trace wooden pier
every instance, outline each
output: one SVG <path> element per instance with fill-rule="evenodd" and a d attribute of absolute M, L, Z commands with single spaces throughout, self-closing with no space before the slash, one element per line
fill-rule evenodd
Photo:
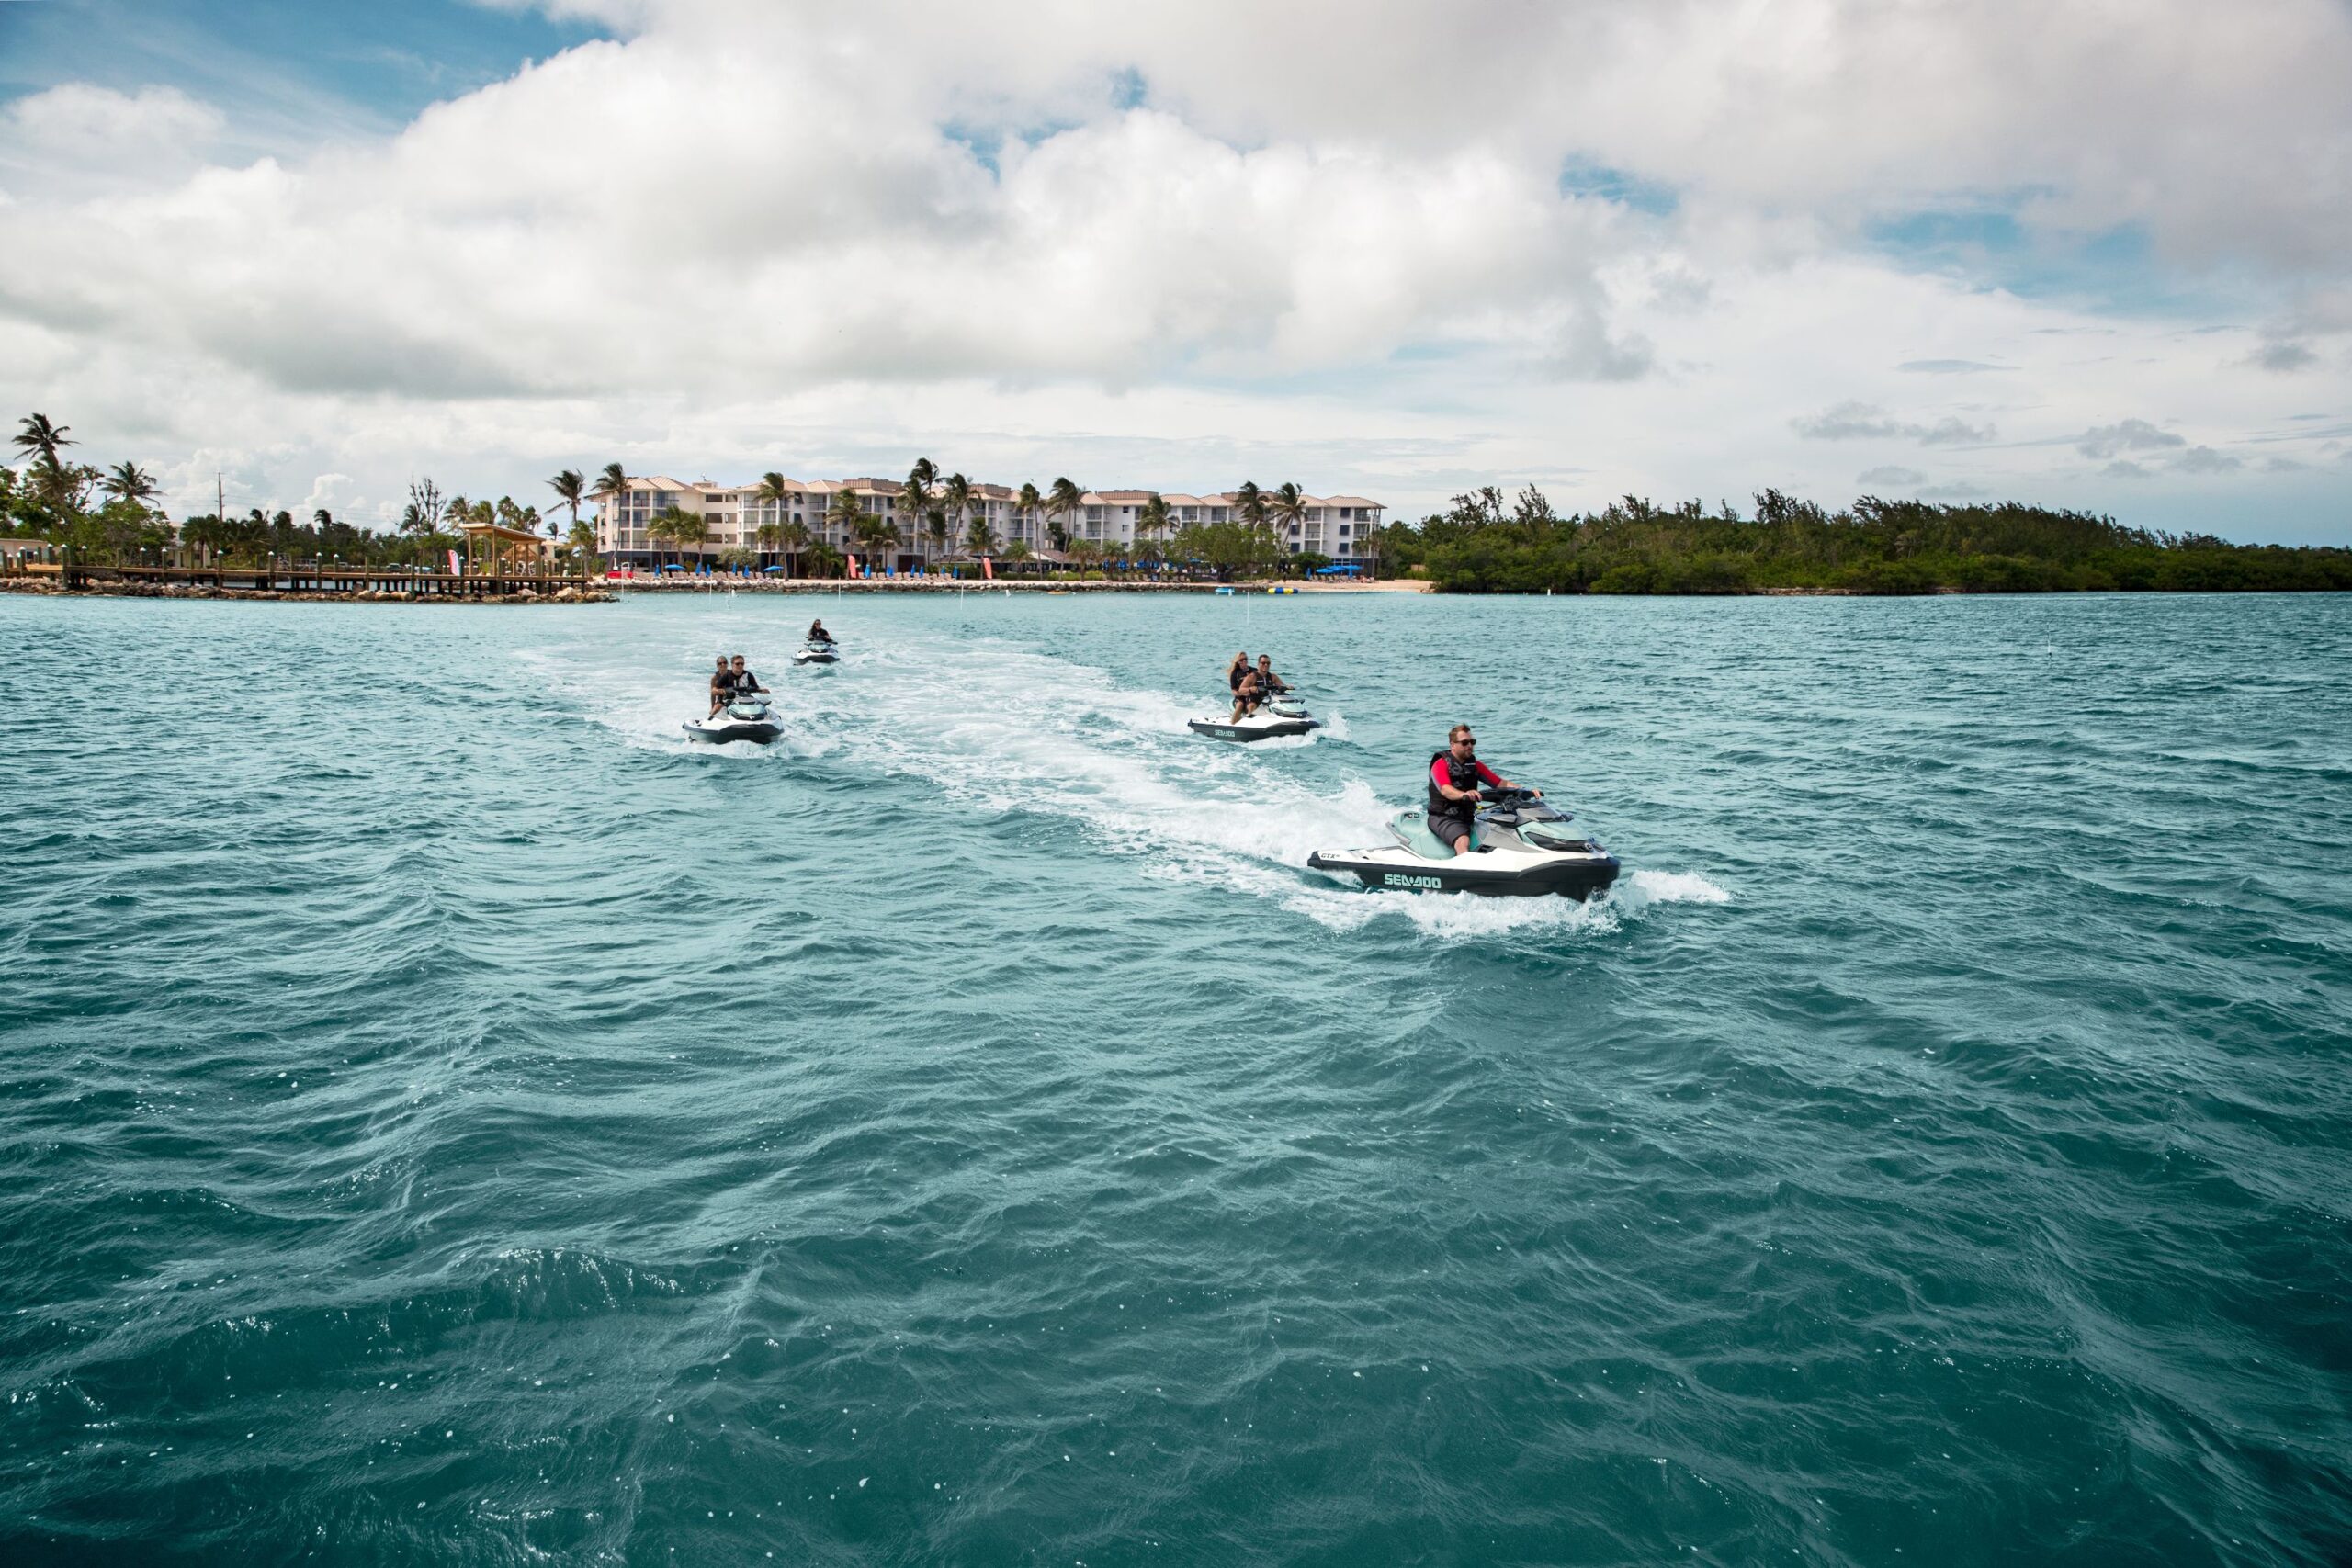
<path fill-rule="evenodd" d="M 18 565 L 10 575 L 46 576 L 69 591 L 136 592 L 141 588 L 312 597 L 382 597 L 476 601 L 519 597 L 549 598 L 570 591 L 574 596 L 603 595 L 602 589 L 584 574 L 531 570 L 471 573 L 422 570 L 394 567 L 355 567 L 281 558 L 258 565 L 129 565 L 76 561 Z"/>

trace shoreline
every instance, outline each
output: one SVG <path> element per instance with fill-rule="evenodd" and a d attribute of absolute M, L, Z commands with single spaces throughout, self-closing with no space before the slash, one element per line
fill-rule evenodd
<path fill-rule="evenodd" d="M 617 594 L 603 589 L 580 590 L 569 587 L 544 594 L 529 588 L 500 594 L 396 592 L 368 590 L 328 592 L 313 590 L 271 590 L 113 581 L 68 587 L 51 577 L 0 577 L 0 593 L 28 597 L 79 599 L 101 597 L 183 601 L 227 601 L 345 604 L 522 605 L 543 604 L 576 604 L 615 602 Z"/>
<path fill-rule="evenodd" d="M 1428 592 L 1433 586 L 1420 580 L 1385 580 L 1367 583 L 1245 581 L 1238 582 L 1128 581 L 1057 581 L 1038 579 L 953 580 L 865 579 L 717 580 L 697 578 L 676 581 L 606 579 L 602 586 L 616 593 L 643 592 L 656 594 L 705 592 L 807 593 L 848 592 L 963 593 L 992 592 L 1086 593 L 1116 592 L 1215 594 L 1224 590 L 1236 596 L 1264 596 L 1277 585 L 1287 594 L 1329 593 Z"/>

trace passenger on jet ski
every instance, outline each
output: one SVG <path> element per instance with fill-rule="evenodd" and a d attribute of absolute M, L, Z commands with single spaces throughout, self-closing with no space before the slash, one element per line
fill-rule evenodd
<path fill-rule="evenodd" d="M 708 716 L 715 716 L 729 699 L 734 690 L 735 679 L 728 656 L 722 653 L 717 656 L 717 667 L 710 680 L 709 692 L 711 702 Z"/>
<path fill-rule="evenodd" d="M 1481 784 L 1499 790 L 1519 789 L 1475 758 L 1476 740 L 1466 724 L 1456 724 L 1449 733 L 1449 747 L 1432 755 L 1428 784 L 1427 828 L 1434 837 L 1459 854 L 1469 851 L 1479 804 L 1478 790 Z M 1527 791 L 1534 798 L 1541 798 L 1541 790 Z"/>
<path fill-rule="evenodd" d="M 1228 723 L 1238 723 L 1243 717 L 1256 713 L 1266 694 L 1257 670 L 1245 664 L 1241 668 L 1238 682 L 1235 687 L 1235 704 Z"/>

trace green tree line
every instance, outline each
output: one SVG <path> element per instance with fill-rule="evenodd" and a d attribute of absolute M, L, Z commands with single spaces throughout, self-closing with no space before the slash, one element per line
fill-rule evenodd
<path fill-rule="evenodd" d="M 444 495 L 430 478 L 413 482 L 399 527 L 384 531 L 353 525 L 321 507 L 301 520 L 284 508 L 187 516 L 175 530 L 157 501 L 162 490 L 151 474 L 129 460 L 104 469 L 74 460 L 72 429 L 37 412 L 23 418 L 10 441 L 18 467 L 0 467 L 0 536 L 40 539 L 88 561 L 116 563 L 180 558 L 237 566 L 259 564 L 271 558 L 335 561 L 361 567 L 445 566 L 450 550 L 464 551 L 466 525 L 496 524 L 522 532 L 557 536 L 558 523 L 504 495 L 494 501 Z M 593 534 L 578 518 L 578 503 L 588 492 L 579 476 L 568 473 L 550 482 L 572 513 L 572 528 L 560 551 L 576 569 L 592 563 Z"/>
<path fill-rule="evenodd" d="M 2176 535 L 2125 526 L 2104 515 L 2009 502 L 1956 505 L 1864 497 L 1837 513 L 1770 489 L 1756 495 L 1753 515 L 1692 502 L 1666 508 L 1630 495 L 1597 512 L 1559 515 L 1541 491 L 1529 485 L 1510 502 L 1492 486 L 1455 496 L 1449 511 L 1382 530 L 1380 552 L 1393 569 L 1417 569 L 1442 591 L 1453 592 L 1750 593 L 1784 590 L 1827 590 L 1894 594 L 1964 592 L 2352 590 L 2352 549 L 2234 544 L 2201 534 Z"/>

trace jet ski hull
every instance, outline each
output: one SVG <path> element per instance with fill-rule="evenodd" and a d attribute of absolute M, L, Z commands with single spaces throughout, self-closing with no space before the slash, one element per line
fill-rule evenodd
<path fill-rule="evenodd" d="M 1245 720 L 1238 724 L 1201 719 L 1188 720 L 1188 727 L 1196 733 L 1212 738 L 1238 742 L 1250 742 L 1271 738 L 1306 734 L 1321 727 L 1320 721 L 1303 717 L 1277 717 L 1262 720 Z"/>
<path fill-rule="evenodd" d="M 687 721 L 681 725 L 689 737 L 698 741 L 712 743 L 748 741 L 763 744 L 771 743 L 781 735 L 781 725 L 772 720 L 762 721 L 721 720 L 706 722 Z"/>
<path fill-rule="evenodd" d="M 1525 897 L 1563 896 L 1581 901 L 1610 888 L 1622 869 L 1616 857 L 1602 851 L 1591 855 L 1525 857 L 1512 856 L 1498 863 L 1475 852 L 1444 860 L 1430 860 L 1405 850 L 1381 850 L 1362 852 L 1314 852 L 1306 863 L 1313 869 L 1353 874 L 1366 888 L 1424 892 L 1433 891 Z"/>
<path fill-rule="evenodd" d="M 795 655 L 794 663 L 800 665 L 829 665 L 838 662 L 838 656 L 831 653 L 804 653 Z"/>

